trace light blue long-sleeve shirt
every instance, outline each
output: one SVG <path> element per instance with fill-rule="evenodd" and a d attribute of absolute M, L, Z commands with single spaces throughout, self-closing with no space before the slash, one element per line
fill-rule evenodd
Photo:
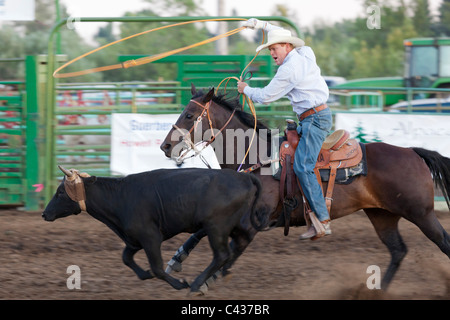
<path fill-rule="evenodd" d="M 286 57 L 283 62 L 279 67 L 274 77 L 266 87 L 262 88 L 253 88 L 247 85 L 244 89 L 244 93 L 255 102 L 266 104 L 273 102 L 285 96 L 289 99 L 293 107 L 293 111 L 299 115 L 306 110 L 310 108 L 319 106 L 323 104 L 328 100 L 329 92 L 328 87 L 320 72 L 313 50 L 307 46 L 302 46 L 291 51 Z"/>

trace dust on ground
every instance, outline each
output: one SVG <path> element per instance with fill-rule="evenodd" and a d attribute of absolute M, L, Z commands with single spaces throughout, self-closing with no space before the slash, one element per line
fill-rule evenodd
<path fill-rule="evenodd" d="M 0 299 L 36 299 L 91 300 L 95 299 L 176 300 L 192 299 L 207 300 L 304 300 L 331 299 L 336 300 L 363 299 L 450 299 L 450 260 L 417 227 L 404 219 L 400 220 L 400 231 L 409 251 L 387 292 L 367 289 L 366 281 L 373 274 L 366 271 L 370 265 L 379 266 L 383 275 L 389 263 L 390 256 L 386 248 L 378 238 L 368 218 L 362 211 L 332 222 L 333 235 L 314 241 L 299 241 L 298 237 L 306 228 L 291 228 L 289 235 L 285 237 L 281 228 L 259 233 L 232 269 L 232 276 L 218 279 L 206 296 L 194 297 L 185 290 L 177 291 L 160 279 L 139 280 L 132 270 L 123 264 L 121 257 L 124 244 L 109 228 L 85 213 L 49 222 L 42 220 L 40 212 L 29 212 L 0 209 Z M 208 242 L 205 237 L 184 263 L 182 272 L 175 274 L 176 278 L 183 278 L 190 282 L 210 263 L 212 256 Z M 189 235 L 181 234 L 163 243 L 162 248 L 164 262 L 168 261 Z M 71 273 L 67 273 L 67 268 L 72 265 L 80 267 L 81 289 L 68 289 L 67 280 Z M 438 212 L 439 220 L 446 230 L 450 232 L 450 211 Z M 142 251 L 136 255 L 136 260 L 144 269 L 148 269 L 148 263 Z"/>

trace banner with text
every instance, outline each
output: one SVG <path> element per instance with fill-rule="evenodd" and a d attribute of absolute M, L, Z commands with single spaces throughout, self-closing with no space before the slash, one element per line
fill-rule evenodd
<path fill-rule="evenodd" d="M 206 164 L 198 157 L 192 157 L 185 160 L 181 166 L 177 166 L 174 160 L 167 158 L 160 148 L 160 146 L 176 121 L 180 115 L 172 115 L 168 114 L 162 115 L 136 114 L 112 114 L 111 123 L 111 153 L 110 168 L 113 173 L 123 175 L 164 168 L 172 169 L 192 167 L 207 168 Z M 211 146 L 208 146 L 201 154 L 212 168 L 221 168 Z"/>
<path fill-rule="evenodd" d="M 356 138 L 363 142 L 371 142 L 380 141 L 402 147 L 419 147 L 436 151 L 445 156 L 450 158 L 450 117 L 443 115 L 426 115 L 392 114 L 341 113 L 337 113 L 335 120 L 335 128 L 348 130 L 352 138 Z"/>

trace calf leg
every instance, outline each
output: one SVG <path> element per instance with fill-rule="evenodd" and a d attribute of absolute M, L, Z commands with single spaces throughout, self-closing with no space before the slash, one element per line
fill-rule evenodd
<path fill-rule="evenodd" d="M 386 291 L 407 252 L 407 248 L 403 241 L 398 229 L 398 222 L 400 217 L 382 209 L 364 209 L 382 242 L 386 245 L 390 252 L 391 256 L 391 260 L 385 275 L 384 276 L 381 283 L 381 288 Z"/>
<path fill-rule="evenodd" d="M 122 258 L 122 259 L 125 265 L 131 268 L 141 280 L 150 279 L 154 277 L 149 270 L 147 271 L 143 270 L 134 260 L 134 256 L 136 252 L 140 250 L 141 249 L 136 249 L 128 247 L 127 245 L 123 251 Z"/>
<path fill-rule="evenodd" d="M 222 276 L 225 276 L 231 273 L 230 270 L 232 266 L 238 258 L 244 251 L 251 242 L 256 234 L 256 230 L 253 229 L 249 230 L 240 230 L 234 234 L 232 234 L 232 240 L 230 244 L 231 250 L 231 257 L 223 267 L 222 270 Z"/>
<path fill-rule="evenodd" d="M 223 277 L 225 277 L 231 273 L 230 269 L 239 256 L 242 254 L 245 249 L 253 239 L 256 233 L 256 230 L 252 229 L 252 232 L 248 233 L 249 232 L 243 232 L 238 234 L 232 235 L 232 240 L 230 243 L 231 253 L 229 258 L 222 268 L 222 272 L 218 271 L 211 276 L 205 281 L 205 285 L 200 287 L 200 292 L 206 292 L 210 286 L 214 285 L 214 284 L 221 272 Z"/>
<path fill-rule="evenodd" d="M 174 288 L 178 290 L 188 288 L 189 284 L 185 281 L 182 282 L 174 278 L 164 271 L 163 266 L 163 262 L 161 252 L 161 241 L 147 241 L 143 246 L 153 273 L 157 278 L 163 280 L 167 282 Z"/>
<path fill-rule="evenodd" d="M 206 280 L 213 276 L 228 260 L 230 257 L 230 251 L 228 243 L 228 235 L 224 234 L 216 235 L 216 232 L 208 233 L 210 245 L 213 251 L 213 259 L 211 263 L 194 281 L 191 285 L 191 292 L 201 292 L 200 287 L 204 284 Z"/>

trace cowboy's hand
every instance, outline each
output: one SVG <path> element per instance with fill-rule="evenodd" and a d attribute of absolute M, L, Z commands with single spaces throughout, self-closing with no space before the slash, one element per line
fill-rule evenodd
<path fill-rule="evenodd" d="M 246 27 L 253 30 L 262 29 L 265 27 L 265 22 L 263 21 L 261 21 L 255 18 L 252 18 L 248 20 L 243 24 L 243 27 Z"/>
<path fill-rule="evenodd" d="M 240 93 L 244 93 L 244 90 L 247 85 L 248 87 L 248 84 L 244 82 L 238 81 L 237 84 L 238 88 L 238 92 Z"/>

